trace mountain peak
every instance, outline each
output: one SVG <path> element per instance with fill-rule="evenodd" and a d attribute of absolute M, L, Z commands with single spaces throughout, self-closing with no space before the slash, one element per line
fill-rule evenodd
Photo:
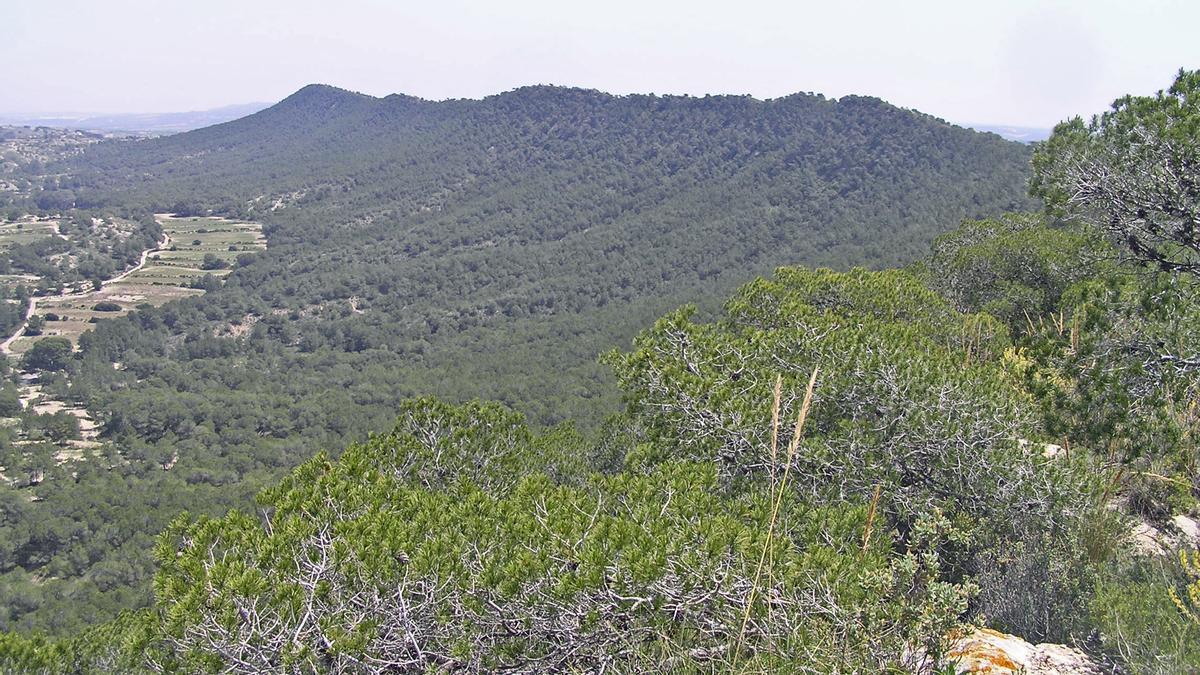
<path fill-rule="evenodd" d="M 259 115 L 276 118 L 280 116 L 291 120 L 299 119 L 322 120 L 338 118 L 344 115 L 379 102 L 375 97 L 324 84 L 308 84 Z"/>
<path fill-rule="evenodd" d="M 341 101 L 351 101 L 376 100 L 375 98 L 365 94 L 320 83 L 314 83 L 305 86 L 281 101 L 280 103 L 313 102 L 326 102 L 335 103 Z"/>

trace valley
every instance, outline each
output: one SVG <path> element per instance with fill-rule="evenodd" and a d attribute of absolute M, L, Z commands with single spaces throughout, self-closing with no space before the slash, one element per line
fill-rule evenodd
<path fill-rule="evenodd" d="M 9 554 L 0 547 L 0 593 L 30 597 L 0 619 L 0 628 L 38 627 L 60 634 L 116 610 L 149 604 L 154 536 L 181 512 L 216 515 L 250 504 L 255 493 L 319 451 L 334 452 L 392 427 L 398 408 L 414 397 L 434 395 L 448 401 L 496 400 L 520 412 L 538 429 L 569 423 L 588 436 L 602 432 L 623 406 L 611 369 L 597 357 L 624 346 L 665 311 L 691 302 L 710 317 L 744 280 L 788 264 L 885 267 L 921 258 L 932 240 L 962 218 L 1029 203 L 1023 188 L 1030 149 L 869 98 L 798 95 L 763 102 L 749 97 L 620 97 L 568 87 L 529 87 L 475 101 L 431 102 L 397 95 L 380 99 L 315 84 L 260 112 L 219 126 L 146 140 L 102 139 L 76 152 L 50 148 L 12 174 L 24 191 L 9 196 L 10 244 L 0 323 L 13 368 L 36 363 L 35 372 L 11 371 L 0 398 L 12 397 L 8 426 L 0 428 L 0 458 L 22 530 Z M 21 329 L 29 302 L 38 336 Z"/>

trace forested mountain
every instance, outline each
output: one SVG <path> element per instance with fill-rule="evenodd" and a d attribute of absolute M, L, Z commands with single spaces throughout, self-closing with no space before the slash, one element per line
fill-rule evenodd
<path fill-rule="evenodd" d="M 719 297 L 742 280 L 784 264 L 889 266 L 919 257 L 932 238 L 960 220 L 1023 205 L 1028 149 L 867 98 L 799 95 L 766 102 L 744 97 L 615 97 L 592 91 L 533 86 L 478 101 L 431 102 L 400 96 L 376 99 L 324 86 L 309 86 L 268 110 L 235 122 L 155 141 L 103 144 L 68 166 L 79 206 L 116 203 L 179 211 L 212 210 L 263 219 L 272 250 L 232 276 L 226 288 L 195 304 L 211 322 L 295 314 L 268 342 L 271 349 L 293 346 L 281 358 L 329 350 L 340 359 L 371 352 L 371 364 L 388 365 L 393 383 L 412 383 L 412 373 L 457 371 L 404 389 L 458 397 L 480 395 L 517 404 L 543 423 L 578 412 L 571 399 L 601 392 L 593 355 L 632 336 L 637 326 L 678 303 Z M 532 377 L 550 357 L 575 386 L 552 385 Z M 113 360 L 121 359 L 102 332 L 94 344 Z M 174 325 L 194 330 L 198 323 L 191 317 Z"/>
<path fill-rule="evenodd" d="M 0 666 L 21 672 L 679 672 L 1019 672 L 1191 672 L 1200 661 L 1200 559 L 1134 552 L 1129 535 L 1129 514 L 1162 525 L 1162 512 L 1195 507 L 1196 416 L 1172 403 L 1195 389 L 1194 372 L 1145 372 L 1136 345 L 1143 334 L 1194 341 L 1199 324 L 1189 290 L 1110 259 L 1113 251 L 1090 226 L 1050 226 L 1034 215 L 974 221 L 940 239 L 933 255 L 905 271 L 783 269 L 742 286 L 715 321 L 699 321 L 690 307 L 668 314 L 638 336 L 631 350 L 608 353 L 628 408 L 591 439 L 567 429 L 535 430 L 519 414 L 491 402 L 454 405 L 423 398 L 400 403 L 392 430 L 351 445 L 337 458 L 321 452 L 257 495 L 255 510 L 175 519 L 156 540 L 155 605 L 61 639 L 0 633 Z M 959 639 L 973 624 L 1078 645 L 1091 654 L 1057 645 L 1057 670 L 1028 653 L 974 651 Z M 978 310 L 982 306 L 1019 310 L 1011 322 Z M 1146 303 L 1150 297 L 1171 303 L 1171 312 Z"/>
<path fill-rule="evenodd" d="M 1033 205 L 1025 191 L 1030 149 L 869 98 L 797 95 L 765 102 L 746 97 L 620 97 L 576 89 L 530 87 L 480 100 L 432 102 L 397 95 L 380 99 L 313 85 L 268 109 L 235 122 L 159 139 L 104 142 L 48 168 L 40 199 L 92 211 L 214 213 L 262 221 L 269 243 L 203 296 L 97 323 L 61 376 L 43 374 L 43 391 L 86 405 L 119 455 L 109 466 L 49 467 L 35 502 L 12 501 L 21 535 L 3 557 L 5 594 L 16 599 L 2 627 L 64 632 L 125 607 L 148 603 L 149 539 L 183 508 L 214 515 L 248 503 L 251 495 L 318 451 L 334 451 L 392 425 L 401 402 L 411 396 L 496 400 L 525 414 L 536 428 L 570 420 L 587 432 L 620 409 L 612 375 L 596 358 L 680 304 L 693 303 L 708 317 L 737 285 L 782 265 L 890 267 L 924 256 L 931 241 L 963 219 Z"/>

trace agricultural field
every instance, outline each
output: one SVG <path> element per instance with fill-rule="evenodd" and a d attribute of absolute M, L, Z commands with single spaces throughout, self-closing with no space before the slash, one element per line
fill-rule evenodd
<path fill-rule="evenodd" d="M 123 315 L 142 304 L 161 305 L 176 299 L 202 294 L 203 290 L 192 286 L 207 274 L 219 277 L 228 275 L 238 255 L 263 249 L 267 246 L 259 224 L 210 217 L 176 218 L 167 214 L 157 214 L 167 239 L 163 247 L 146 253 L 142 265 L 104 284 L 100 290 L 35 298 L 36 307 L 33 314 L 46 319 L 40 336 L 20 336 L 9 345 L 8 352 L 15 354 L 24 353 L 43 337 L 63 336 L 74 342 L 98 321 Z"/>
<path fill-rule="evenodd" d="M 166 216 L 158 218 L 170 241 L 165 249 L 152 253 L 145 266 L 130 275 L 123 283 L 170 286 L 184 284 L 208 274 L 223 276 L 233 267 L 238 254 L 264 249 L 266 242 L 259 224 L 233 221 L 219 218 L 175 218 Z M 219 261 L 220 266 L 211 263 L 206 266 L 206 259 Z"/>
<path fill-rule="evenodd" d="M 36 220 L 29 218 L 17 222 L 0 224 L 0 251 L 5 250 L 15 245 L 32 243 L 39 240 L 58 235 L 58 221 L 51 219 Z"/>

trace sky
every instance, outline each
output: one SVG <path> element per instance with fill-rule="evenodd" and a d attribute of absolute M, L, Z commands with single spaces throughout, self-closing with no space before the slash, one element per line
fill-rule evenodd
<path fill-rule="evenodd" d="M 308 83 L 325 83 L 377 96 L 400 92 L 429 99 L 476 98 L 531 84 L 580 86 L 620 94 L 747 94 L 767 99 L 797 92 L 872 95 L 952 121 L 1045 127 L 1072 116 L 1101 112 L 1120 94 L 1148 94 L 1168 86 L 1179 68 L 1200 69 L 1200 3 L 1195 0 L 992 0 L 793 1 L 513 0 L 419 0 L 0 0 L 0 113 L 122 113 L 202 110 L 231 104 L 279 100 Z"/>

